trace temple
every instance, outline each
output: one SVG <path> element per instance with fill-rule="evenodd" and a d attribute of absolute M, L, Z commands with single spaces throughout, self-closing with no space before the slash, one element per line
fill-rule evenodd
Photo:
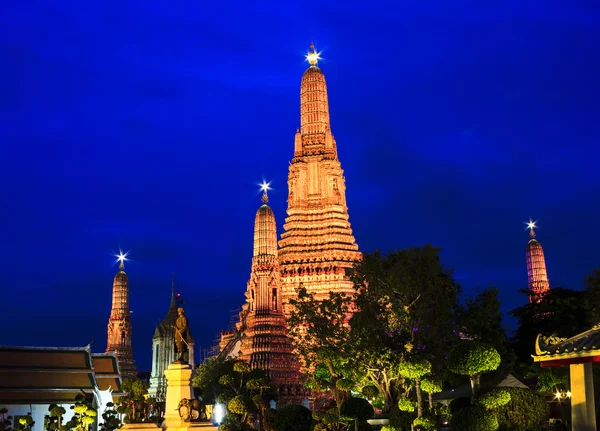
<path fill-rule="evenodd" d="M 287 336 L 286 322 L 282 307 L 281 275 L 278 259 L 276 221 L 272 209 L 267 205 L 268 199 L 267 193 L 268 185 L 263 184 L 262 206 L 256 212 L 254 234 L 254 247 L 250 279 L 247 284 L 246 300 L 234 333 L 223 334 L 221 350 L 229 356 L 234 356 L 248 363 L 251 368 L 264 370 L 278 391 L 280 402 L 301 404 L 306 395 L 300 384 L 299 364 L 293 353 L 292 341 Z"/>
<path fill-rule="evenodd" d="M 306 404 L 311 396 L 300 384 L 300 364 L 293 352 L 293 344 L 287 335 L 286 318 L 289 314 L 289 300 L 297 296 L 297 288 L 303 286 L 318 299 L 325 299 L 331 291 L 354 294 L 353 283 L 346 277 L 346 271 L 361 257 L 350 226 L 345 194 L 345 181 L 338 157 L 336 143 L 331 132 L 326 84 L 324 74 L 318 66 L 319 55 L 311 44 L 307 59 L 310 65 L 303 75 L 301 83 L 301 127 L 295 135 L 294 155 L 289 168 L 288 185 L 289 189 L 287 215 L 284 231 L 278 244 L 274 213 L 268 205 L 268 184 L 263 184 L 263 204 L 256 213 L 251 277 L 247 285 L 246 300 L 234 330 L 222 332 L 219 345 L 220 357 L 238 358 L 267 373 L 278 390 L 280 400 L 285 403 Z"/>
<path fill-rule="evenodd" d="M 531 221 L 527 225 L 530 231 L 529 235 L 531 239 L 528 243 L 526 251 L 526 256 L 528 275 L 529 303 L 540 302 L 544 296 L 550 289 L 550 285 L 548 280 L 544 253 L 541 245 L 535 238 L 536 235 L 534 229 L 537 228 L 535 222 Z"/>
<path fill-rule="evenodd" d="M 108 326 L 108 336 L 106 353 L 116 353 L 117 359 L 122 378 L 137 378 L 137 372 L 134 362 L 131 344 L 131 337 L 132 329 L 129 305 L 129 290 L 128 277 L 124 270 L 125 255 L 121 253 L 119 257 L 120 263 L 119 268 L 119 272 L 115 275 L 113 285 L 112 306 Z"/>
<path fill-rule="evenodd" d="M 279 242 L 279 258 L 282 276 L 282 297 L 286 313 L 290 313 L 286 304 L 296 295 L 296 289 L 301 285 L 320 300 L 333 291 L 354 294 L 353 284 L 346 276 L 346 269 L 361 257 L 350 226 L 345 193 L 345 180 L 338 156 L 337 145 L 331 131 L 326 81 L 322 70 L 318 67 L 319 55 L 312 44 L 307 59 L 310 65 L 302 76 L 300 94 L 300 113 L 301 127 L 295 134 L 294 155 L 289 167 L 288 184 L 288 208 L 283 233 Z"/>
<path fill-rule="evenodd" d="M 175 283 L 173 274 L 171 293 L 171 301 L 165 318 L 156 327 L 152 342 L 152 368 L 148 393 L 150 397 L 154 397 L 157 401 L 161 402 L 165 401 L 166 391 L 166 380 L 164 372 L 177 358 L 174 341 L 174 327 L 178 316 L 177 309 L 183 302 L 178 300 L 181 295 L 175 293 Z M 187 361 L 194 369 L 194 340 L 189 332 L 190 338 Z"/>

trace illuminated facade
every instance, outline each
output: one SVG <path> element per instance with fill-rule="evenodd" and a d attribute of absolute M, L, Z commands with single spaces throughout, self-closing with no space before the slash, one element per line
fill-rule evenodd
<path fill-rule="evenodd" d="M 534 222 L 529 221 L 528 225 L 530 238 L 526 251 L 526 256 L 528 275 L 529 302 L 540 302 L 544 295 L 549 291 L 550 287 L 549 280 L 548 280 L 544 253 L 541 245 L 535 238 L 535 234 L 534 229 L 537 227 Z"/>
<path fill-rule="evenodd" d="M 281 277 L 278 259 L 276 224 L 273 210 L 267 205 L 268 199 L 266 189 L 262 199 L 263 204 L 256 213 L 254 235 L 254 248 L 251 275 L 247 285 L 244 328 L 244 336 L 241 340 L 240 358 L 249 364 L 253 369 L 257 368 L 265 371 L 284 398 L 299 397 L 301 402 L 304 395 L 299 385 L 299 365 L 293 353 L 292 343 L 287 334 L 285 318 L 282 308 Z"/>
<path fill-rule="evenodd" d="M 177 358 L 176 350 L 174 340 L 174 327 L 178 316 L 177 308 L 183 304 L 178 302 L 179 295 L 175 294 L 174 278 L 172 282 L 171 301 L 168 311 L 163 321 L 156 326 L 155 332 L 152 341 L 152 368 L 148 393 L 159 401 L 165 401 L 167 381 L 164 373 L 170 364 L 174 362 Z M 190 339 L 188 343 L 189 347 L 186 353 L 188 362 L 194 369 L 194 341 L 190 330 L 189 333 Z"/>
<path fill-rule="evenodd" d="M 131 345 L 131 337 L 132 329 L 129 305 L 129 292 L 128 277 L 124 270 L 124 256 L 121 256 L 121 260 L 119 268 L 119 272 L 115 275 L 113 285 L 112 306 L 108 326 L 108 336 L 106 353 L 116 353 L 120 371 L 123 378 L 137 378 L 137 372 L 134 364 L 133 353 Z"/>
<path fill-rule="evenodd" d="M 275 217 L 267 202 L 267 184 L 263 184 L 263 204 L 256 214 L 252 270 L 246 293 L 246 303 L 242 309 L 235 330 L 222 332 L 219 345 L 220 357 L 239 358 L 249 363 L 251 367 L 265 370 L 277 387 L 281 401 L 306 404 L 313 397 L 300 384 L 300 363 L 293 353 L 293 347 L 286 330 L 286 316 L 289 312 L 289 300 L 296 297 L 298 287 L 303 286 L 319 300 L 327 297 L 330 291 L 354 294 L 353 284 L 346 276 L 346 271 L 361 257 L 350 226 L 345 194 L 345 179 L 338 157 L 336 143 L 331 132 L 326 82 L 323 72 L 317 66 L 319 57 L 312 44 L 307 58 L 311 66 L 303 73 L 301 84 L 301 128 L 296 132 L 293 158 L 290 163 L 288 179 L 288 208 L 282 236 L 278 244 Z"/>
<path fill-rule="evenodd" d="M 320 299 L 325 297 L 332 291 L 353 294 L 353 284 L 345 275 L 345 270 L 361 257 L 350 226 L 345 194 L 345 180 L 337 152 L 337 145 L 331 131 L 326 81 L 323 73 L 317 65 L 319 56 L 312 45 L 307 58 L 311 66 L 302 75 L 300 94 L 301 127 L 295 134 L 294 155 L 289 167 L 288 184 L 288 208 L 283 233 L 279 242 L 279 260 L 282 268 L 283 298 L 284 305 L 296 296 L 296 289 L 301 285 Z"/>

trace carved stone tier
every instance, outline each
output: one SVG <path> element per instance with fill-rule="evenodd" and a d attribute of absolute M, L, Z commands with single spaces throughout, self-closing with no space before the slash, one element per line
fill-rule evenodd
<path fill-rule="evenodd" d="M 327 88 L 324 74 L 315 62 L 304 72 L 301 83 L 301 128 L 296 133 L 293 158 L 289 166 L 288 185 L 288 208 L 283 233 L 279 242 L 279 260 L 282 272 L 282 294 L 285 314 L 289 313 L 289 300 L 297 296 L 297 290 L 301 285 L 320 299 L 324 298 L 331 291 L 354 294 L 353 284 L 345 277 L 346 269 L 351 268 L 361 257 L 350 225 L 345 193 L 346 188 L 344 174 L 338 158 L 336 142 L 331 132 Z"/>

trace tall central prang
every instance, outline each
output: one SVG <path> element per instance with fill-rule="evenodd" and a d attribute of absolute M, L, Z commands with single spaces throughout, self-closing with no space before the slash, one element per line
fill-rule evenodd
<path fill-rule="evenodd" d="M 345 275 L 346 269 L 352 267 L 353 263 L 361 257 L 350 226 L 345 194 L 345 180 L 338 156 L 336 142 L 331 131 L 326 81 L 322 70 L 317 66 L 320 56 L 312 44 L 307 59 L 311 66 L 302 75 L 300 95 L 301 127 L 296 133 L 293 158 L 290 164 L 288 179 L 288 208 L 283 233 L 279 242 L 279 257 L 282 270 L 282 298 L 285 306 L 296 294 L 296 289 L 302 285 L 310 293 L 314 293 L 319 300 L 325 297 L 332 291 L 353 294 L 353 286 Z"/>

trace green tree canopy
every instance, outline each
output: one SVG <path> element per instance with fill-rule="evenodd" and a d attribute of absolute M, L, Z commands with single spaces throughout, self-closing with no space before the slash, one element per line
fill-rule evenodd
<path fill-rule="evenodd" d="M 500 364 L 501 360 L 499 353 L 490 344 L 474 341 L 468 341 L 458 345 L 451 350 L 448 356 L 447 365 L 450 370 L 456 374 L 465 375 L 470 377 L 474 395 L 479 387 L 479 378 L 482 373 L 488 372 L 497 369 Z"/>

